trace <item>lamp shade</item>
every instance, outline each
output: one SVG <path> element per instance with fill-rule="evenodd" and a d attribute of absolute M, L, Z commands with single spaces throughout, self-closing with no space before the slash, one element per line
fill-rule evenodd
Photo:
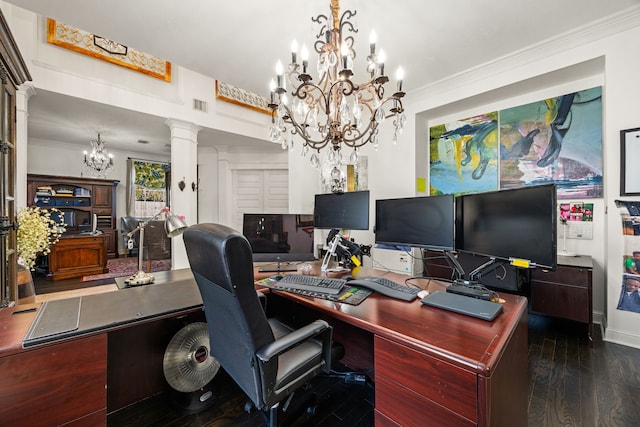
<path fill-rule="evenodd" d="M 183 233 L 188 227 L 184 220 L 172 213 L 171 211 L 167 210 L 165 213 L 165 231 L 168 237 L 172 238 L 177 236 Z"/>

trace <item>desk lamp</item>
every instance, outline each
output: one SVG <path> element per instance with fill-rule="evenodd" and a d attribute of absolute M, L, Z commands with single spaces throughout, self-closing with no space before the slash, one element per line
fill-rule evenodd
<path fill-rule="evenodd" d="M 164 213 L 165 217 L 164 225 L 166 234 L 170 238 L 176 237 L 184 232 L 188 226 L 183 220 L 171 212 L 167 206 L 151 218 L 141 223 L 133 230 L 126 235 L 129 239 L 138 231 L 140 232 L 138 250 L 138 271 L 123 282 L 131 286 L 143 285 L 153 283 L 155 279 L 153 275 L 144 272 L 142 268 L 143 264 L 144 229 L 149 223 L 157 218 Z"/>

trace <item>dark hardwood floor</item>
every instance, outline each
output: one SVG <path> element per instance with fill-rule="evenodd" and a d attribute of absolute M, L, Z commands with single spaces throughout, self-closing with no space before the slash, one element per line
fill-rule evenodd
<path fill-rule="evenodd" d="M 189 414 L 175 404 L 171 393 L 161 394 L 109 415 L 107 419 L 107 426 L 125 426 L 147 427 L 155 426 L 207 426 L 211 427 L 234 426 L 259 426 L 265 424 L 263 417 L 255 410 L 250 413 L 245 412 L 243 408 L 247 398 L 222 369 L 213 380 L 213 405 L 197 414 Z M 370 383 L 358 384 L 346 384 L 343 379 L 335 375 L 324 375 L 314 380 L 309 391 L 316 394 L 318 407 L 315 414 L 311 415 L 298 411 L 299 416 L 289 425 L 311 427 L 351 426 L 358 427 L 373 426 L 374 389 Z"/>
<path fill-rule="evenodd" d="M 594 325 L 593 341 L 590 345 L 586 338 L 584 325 L 529 314 L 529 426 L 629 427 L 640 425 L 640 407 L 635 400 L 640 394 L 640 350 L 603 341 L 600 326 Z"/>

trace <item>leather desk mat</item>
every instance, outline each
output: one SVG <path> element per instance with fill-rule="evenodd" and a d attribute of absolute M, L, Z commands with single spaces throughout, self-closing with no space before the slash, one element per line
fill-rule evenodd
<path fill-rule="evenodd" d="M 111 328 L 200 306 L 202 305 L 202 300 L 193 275 L 189 274 L 180 279 L 167 283 L 158 282 L 153 284 L 104 293 L 61 300 L 50 301 L 42 306 L 22 344 L 24 348 Z M 78 319 L 76 328 L 73 321 L 74 316 Z M 51 319 L 62 319 L 51 323 Z"/>

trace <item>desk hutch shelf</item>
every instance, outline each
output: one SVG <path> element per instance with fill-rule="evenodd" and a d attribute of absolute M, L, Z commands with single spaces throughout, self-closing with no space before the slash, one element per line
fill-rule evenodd
<path fill-rule="evenodd" d="M 52 247 L 52 251 L 49 256 L 49 279 L 59 279 L 101 273 L 106 267 L 106 259 L 117 257 L 116 210 L 116 189 L 119 181 L 93 178 L 83 178 L 28 174 L 27 179 L 27 203 L 31 206 L 38 206 L 44 208 L 57 208 L 61 213 L 67 226 L 60 242 Z M 97 222 L 96 229 L 103 233 L 91 236 L 94 218 Z M 81 258 L 85 260 L 78 264 Z M 64 257 L 74 258 L 68 260 Z M 71 247 L 75 248 L 70 252 Z"/>

